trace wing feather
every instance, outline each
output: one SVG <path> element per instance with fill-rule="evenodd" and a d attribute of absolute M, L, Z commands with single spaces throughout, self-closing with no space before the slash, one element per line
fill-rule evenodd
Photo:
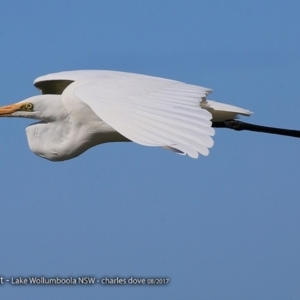
<path fill-rule="evenodd" d="M 187 84 L 176 81 L 153 77 L 135 74 L 122 73 L 118 72 L 118 76 L 103 76 L 82 84 L 78 84 L 74 87 L 73 94 L 91 107 L 94 111 L 101 119 L 127 138 L 139 144 L 150 146 L 161 146 L 167 148 L 171 148 L 175 151 L 180 153 L 187 154 L 193 158 L 197 158 L 199 152 L 203 155 L 208 155 L 208 148 L 213 147 L 213 139 L 210 137 L 214 135 L 214 130 L 211 126 L 211 113 L 200 107 L 200 103 L 211 90 L 201 87 Z"/>

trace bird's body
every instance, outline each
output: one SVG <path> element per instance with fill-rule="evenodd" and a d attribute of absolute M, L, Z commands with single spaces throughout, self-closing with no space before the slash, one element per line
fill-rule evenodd
<path fill-rule="evenodd" d="M 128 140 L 110 126 L 101 120 L 93 111 L 90 107 L 75 97 L 74 97 L 72 106 L 64 105 L 61 95 L 43 95 L 29 98 L 29 101 L 35 105 L 38 109 L 39 105 L 35 100 L 38 102 L 42 99 L 44 104 L 52 105 L 57 113 L 57 120 L 46 117 L 42 121 L 29 125 L 26 129 L 27 138 L 30 149 L 36 154 L 52 161 L 60 161 L 73 158 L 79 155 L 90 148 L 102 143 L 117 141 L 123 141 Z"/>
<path fill-rule="evenodd" d="M 26 129 L 27 136 L 30 149 L 36 154 L 52 161 L 59 161 L 74 158 L 93 146 L 103 143 L 118 141 L 133 141 L 142 145 L 151 146 L 160 146 L 181 154 L 187 154 L 191 157 L 198 158 L 198 153 L 208 155 L 208 148 L 212 147 L 214 131 L 212 124 L 220 124 L 216 127 L 222 127 L 223 122 L 236 119 L 240 115 L 250 116 L 249 110 L 205 99 L 212 90 L 202 87 L 162 78 L 123 72 L 89 70 L 91 71 L 73 71 L 51 74 L 37 78 L 33 83 L 43 94 L 32 97 L 12 105 L 0 107 L 0 116 L 25 117 L 38 120 L 38 122 L 30 125 Z"/>

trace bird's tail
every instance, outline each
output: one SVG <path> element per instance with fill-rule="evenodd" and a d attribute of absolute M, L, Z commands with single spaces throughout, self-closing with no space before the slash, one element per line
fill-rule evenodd
<path fill-rule="evenodd" d="M 235 106 L 209 100 L 205 100 L 200 103 L 200 106 L 204 109 L 208 110 L 212 115 L 212 121 L 215 122 L 220 122 L 228 120 L 230 120 L 238 118 L 238 115 L 250 116 L 252 113 L 251 111 L 238 107 Z"/>

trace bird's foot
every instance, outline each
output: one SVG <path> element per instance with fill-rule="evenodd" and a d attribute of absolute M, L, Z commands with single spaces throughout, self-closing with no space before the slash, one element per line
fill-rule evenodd
<path fill-rule="evenodd" d="M 236 120 L 227 120 L 229 121 L 224 121 L 224 123 L 228 129 L 229 128 L 235 130 L 241 130 L 243 129 L 243 125 L 244 123 L 240 121 Z"/>

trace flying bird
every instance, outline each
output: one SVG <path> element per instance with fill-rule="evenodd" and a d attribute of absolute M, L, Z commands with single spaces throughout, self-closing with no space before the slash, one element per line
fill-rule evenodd
<path fill-rule="evenodd" d="M 214 126 L 239 130 L 248 130 L 300 137 L 300 131 L 266 127 L 245 123 L 238 120 L 239 115 L 248 116 L 252 115 L 249 110 L 207 99 L 207 95 L 213 91 L 210 89 L 173 80 L 125 72 L 92 70 L 61 72 L 38 77 L 33 84 L 41 91 L 42 95 L 34 96 L 10 105 L 0 107 L 0 117 L 21 117 L 39 120 L 26 128 L 26 132 L 29 146 L 32 151 L 39 156 L 52 161 L 61 161 L 73 158 L 81 154 L 90 148 L 99 144 L 110 142 L 132 141 L 145 146 L 159 146 L 180 154 L 186 154 L 193 158 L 197 158 L 199 154 L 208 155 L 210 149 L 213 145 Z"/>

